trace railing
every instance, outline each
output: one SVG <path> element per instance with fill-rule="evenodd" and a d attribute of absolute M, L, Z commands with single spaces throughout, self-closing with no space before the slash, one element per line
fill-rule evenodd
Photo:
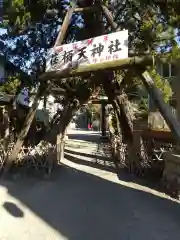
<path fill-rule="evenodd" d="M 15 166 L 21 167 L 20 166 L 36 169 L 34 170 L 42 170 L 49 174 L 52 170 L 56 162 L 56 148 L 55 146 L 46 144 L 47 145 L 36 146 L 30 147 L 32 146 L 26 147 L 22 147 L 20 152 L 16 160 L 13 164 Z M 14 148 L 14 143 L 10 143 L 7 150 L 6 151 L 3 145 L 4 144 L 0 144 L 0 170 L 3 170 L 6 160 L 11 153 L 13 146 Z"/>
<path fill-rule="evenodd" d="M 134 131 L 134 143 L 130 143 L 132 144 L 128 151 L 128 145 L 122 141 L 122 140 L 121 136 L 119 136 L 115 135 L 113 130 L 112 127 L 109 131 L 109 140 L 111 144 L 113 156 L 116 163 L 116 166 L 120 168 L 129 168 L 130 160 L 131 162 L 130 158 L 132 155 L 134 159 L 138 157 L 138 163 L 142 173 L 149 172 L 147 171 L 153 172 L 157 175 L 161 175 L 164 167 L 165 157 L 165 152 L 169 151 L 173 151 L 173 150 L 176 146 L 176 142 L 171 142 L 171 139 L 164 139 L 153 137 L 153 135 L 152 134 L 148 136 L 143 136 L 143 131 L 138 131 L 138 134 L 135 138 L 136 131 Z M 128 153 L 131 152 L 130 154 Z M 132 154 L 133 151 L 133 156 Z"/>

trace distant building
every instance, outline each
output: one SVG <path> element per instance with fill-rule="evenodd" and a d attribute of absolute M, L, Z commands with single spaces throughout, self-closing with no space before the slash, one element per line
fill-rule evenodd
<path fill-rule="evenodd" d="M 170 61 L 164 62 L 159 62 L 161 61 L 157 62 L 156 69 L 160 76 L 164 77 L 162 78 L 167 78 L 171 80 L 175 77 L 177 76 L 177 66 L 176 62 L 168 62 Z"/>
<path fill-rule="evenodd" d="M 56 102 L 55 99 L 55 97 L 50 94 L 50 96 L 49 94 L 46 98 L 46 106 L 44 106 L 44 99 L 40 100 L 40 102 L 38 108 L 38 109 L 42 109 L 46 108 L 46 110 L 49 114 L 50 119 L 55 115 L 58 109 L 62 109 L 62 105 L 61 104 Z"/>
<path fill-rule="evenodd" d="M 36 113 L 36 119 L 39 121 L 43 121 L 47 124 L 51 118 L 56 112 L 56 110 L 60 107 L 59 104 L 54 103 L 54 99 L 51 95 L 47 97 L 47 101 L 46 110 L 44 110 L 44 106 L 43 105 L 44 101 L 40 99 L 38 110 Z M 5 58 L 6 57 L 0 56 L 0 83 L 3 84 L 3 82 L 6 82 L 8 77 L 11 76 L 15 76 L 20 73 L 22 77 L 23 76 L 23 74 L 26 79 L 30 78 L 27 74 L 22 71 L 12 63 L 8 61 L 7 62 Z M 31 106 L 32 105 L 33 97 L 35 96 L 29 97 L 29 92 L 27 88 L 24 88 L 19 94 L 14 102 L 14 107 L 16 107 L 16 104 L 21 104 L 19 105 L 24 106 L 27 108 Z M 0 93 L 0 105 L 5 105 L 12 104 L 14 97 L 14 95 L 4 94 L 6 93 Z M 35 88 L 34 93 L 37 92 Z"/>
<path fill-rule="evenodd" d="M 163 62 L 161 61 L 157 62 L 156 66 L 156 70 L 159 75 L 163 78 L 168 80 L 169 83 L 172 88 L 173 94 L 171 100 L 172 100 L 173 98 L 175 102 L 176 101 L 176 97 L 174 93 L 173 84 L 177 79 L 179 73 L 178 72 L 178 62 L 176 61 L 171 61 L 167 60 L 168 61 L 163 61 Z M 166 60 L 167 59 L 165 57 L 164 60 Z M 171 103 L 173 101 L 169 102 Z"/>

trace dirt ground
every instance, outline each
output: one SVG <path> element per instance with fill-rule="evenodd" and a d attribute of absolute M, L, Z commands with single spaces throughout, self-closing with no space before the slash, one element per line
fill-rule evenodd
<path fill-rule="evenodd" d="M 18 178 L 13 181 L 4 181 L 0 180 L 0 240 L 46 240 L 115 240 L 153 240 L 180 240 L 180 207 L 179 202 L 174 200 L 159 192 L 138 184 L 131 180 L 126 181 L 118 179 L 117 175 L 110 171 L 94 167 L 89 164 L 96 154 L 98 134 L 91 132 L 72 131 L 70 135 L 67 146 L 68 149 L 76 153 L 70 153 L 71 157 L 66 157 L 63 162 L 61 167 L 54 172 L 49 180 L 45 180 L 32 178 Z M 76 159 L 77 152 L 80 156 Z M 71 140 L 72 138 L 77 140 Z"/>

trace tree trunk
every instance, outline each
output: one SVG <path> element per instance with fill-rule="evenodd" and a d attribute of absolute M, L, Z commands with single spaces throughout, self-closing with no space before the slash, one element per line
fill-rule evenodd
<path fill-rule="evenodd" d="M 82 95 L 76 93 L 76 96 L 79 96 L 79 99 L 75 99 L 71 101 L 73 102 L 67 104 L 64 109 L 63 112 L 62 116 L 61 114 L 58 123 L 55 122 L 52 126 L 51 132 L 46 134 L 44 140 L 53 144 L 57 143 L 57 159 L 59 163 L 64 157 L 64 147 L 65 139 L 64 141 L 65 133 L 66 129 L 72 118 L 75 112 L 79 109 L 82 104 L 86 103 L 90 97 L 91 93 L 91 91 L 89 91 L 88 86 L 84 88 L 84 86 L 81 86 L 80 89 L 77 90 L 78 93 L 80 90 Z"/>
<path fill-rule="evenodd" d="M 128 99 L 126 94 L 123 94 L 119 96 L 118 95 L 116 100 L 119 107 L 121 113 L 121 117 L 120 121 L 122 126 L 122 131 L 124 132 L 123 137 L 124 138 L 126 142 L 132 142 L 133 140 L 133 120 L 129 110 L 129 104 Z"/>
<path fill-rule="evenodd" d="M 58 124 L 55 123 L 49 135 L 47 135 L 46 140 L 54 144 L 56 142 L 57 157 L 57 161 L 59 164 L 64 157 L 65 138 L 66 133 L 66 129 L 70 122 L 75 112 L 79 109 L 80 105 L 80 104 L 77 105 L 67 105 L 64 110 L 63 113 L 60 118 Z"/>
<path fill-rule="evenodd" d="M 70 116 L 68 119 L 63 119 L 66 120 L 65 124 L 63 124 L 60 126 L 60 130 L 59 130 L 56 138 L 56 142 L 57 158 L 57 163 L 59 164 L 64 158 L 64 153 L 65 143 L 66 129 L 68 125 L 71 120 Z M 72 112 L 71 115 L 73 115 L 73 110 L 72 109 L 70 110 L 69 108 L 69 112 L 70 111 Z M 61 122 L 62 124 L 62 121 Z"/>
<path fill-rule="evenodd" d="M 115 160 L 115 165 L 117 170 L 119 169 L 119 165 L 122 161 L 121 160 L 122 156 L 123 152 L 122 154 L 120 143 L 121 145 L 122 140 L 121 125 L 119 120 L 120 118 L 120 110 L 118 106 L 116 101 L 113 101 L 112 104 L 113 107 L 116 120 L 116 124 L 117 130 L 118 140 L 114 139 L 115 141 L 115 143 L 111 143 L 113 146 L 114 153 L 113 156 Z"/>
<path fill-rule="evenodd" d="M 117 108 L 114 110 L 115 112 L 116 124 L 118 136 L 121 137 L 121 132 L 120 123 L 118 115 L 118 109 Z"/>
<path fill-rule="evenodd" d="M 21 131 L 20 132 L 15 145 L 14 146 L 10 156 L 7 158 L 4 170 L 4 174 L 2 175 L 6 175 L 6 174 L 9 170 L 13 162 L 16 160 L 19 153 L 24 142 L 25 137 L 26 137 L 29 130 L 32 122 L 34 118 L 37 108 L 38 108 L 39 100 L 43 93 L 44 87 L 45 86 L 40 85 L 38 89 L 37 93 L 34 99 L 32 106 L 29 110 L 28 114 L 26 118 Z"/>
<path fill-rule="evenodd" d="M 119 107 L 116 101 L 112 101 L 111 103 L 113 107 L 116 120 L 117 130 L 118 135 L 122 140 L 122 135 L 121 137 L 122 133 L 121 128 L 121 124 L 119 119 L 121 118 L 121 115 Z"/>
<path fill-rule="evenodd" d="M 125 94 L 120 96 L 118 96 L 114 94 L 115 90 L 120 90 L 116 87 L 119 86 L 115 83 L 111 83 L 111 82 L 107 80 L 103 85 L 105 92 L 109 99 L 111 103 L 114 101 L 115 101 L 119 109 L 118 116 L 120 113 L 119 120 L 123 136 L 123 138 L 127 143 L 127 141 L 131 141 L 132 142 L 133 135 L 132 130 L 133 132 L 133 128 L 132 119 L 129 113 L 129 109 L 127 109 L 128 103 L 126 102 L 128 102 L 127 98 Z M 114 108 L 114 105 L 113 106 Z M 116 108 L 117 110 L 117 107 Z"/>
<path fill-rule="evenodd" d="M 8 147 L 8 146 L 10 138 L 10 128 L 9 115 L 7 109 L 6 109 L 3 114 L 3 121 L 5 128 L 3 142 L 4 140 L 4 148 L 7 153 Z"/>
<path fill-rule="evenodd" d="M 128 155 L 127 164 L 129 166 L 129 170 L 132 172 L 134 169 L 134 160 L 135 156 L 134 155 L 134 151 L 132 154 L 133 138 L 133 120 L 129 110 L 128 104 L 128 100 L 126 94 L 124 94 L 117 97 L 117 102 L 119 106 L 121 113 L 121 119 L 120 119 L 122 127 L 123 134 L 123 138 L 124 140 L 127 144 Z"/>
<path fill-rule="evenodd" d="M 45 95 L 43 99 L 43 107 L 44 111 L 46 111 L 47 105 L 47 95 Z"/>
<path fill-rule="evenodd" d="M 58 164 L 63 160 L 64 156 L 65 140 L 65 133 L 59 133 L 57 136 L 56 148 L 57 150 L 57 162 Z"/>
<path fill-rule="evenodd" d="M 132 149 L 134 148 L 133 128 L 133 121 L 132 117 L 130 113 L 129 104 L 127 96 L 122 90 L 118 83 L 111 83 L 110 81 L 106 81 L 103 86 L 106 93 L 110 101 L 110 102 L 114 102 L 112 107 L 115 107 L 119 120 L 121 128 L 122 134 L 122 142 L 126 143 L 127 145 L 128 155 L 128 159 L 126 159 L 126 162 L 129 167 L 129 171 L 134 171 L 134 165 L 140 172 L 140 165 L 139 160 Z M 118 96 L 117 95 L 113 93 L 116 91 L 120 91 L 118 92 L 122 94 Z"/>

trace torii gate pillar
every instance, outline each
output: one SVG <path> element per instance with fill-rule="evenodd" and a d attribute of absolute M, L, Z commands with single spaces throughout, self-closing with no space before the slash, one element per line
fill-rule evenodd
<path fill-rule="evenodd" d="M 102 137 L 106 137 L 107 125 L 107 120 L 106 105 L 107 105 L 106 101 L 102 101 L 101 106 L 101 129 Z"/>

